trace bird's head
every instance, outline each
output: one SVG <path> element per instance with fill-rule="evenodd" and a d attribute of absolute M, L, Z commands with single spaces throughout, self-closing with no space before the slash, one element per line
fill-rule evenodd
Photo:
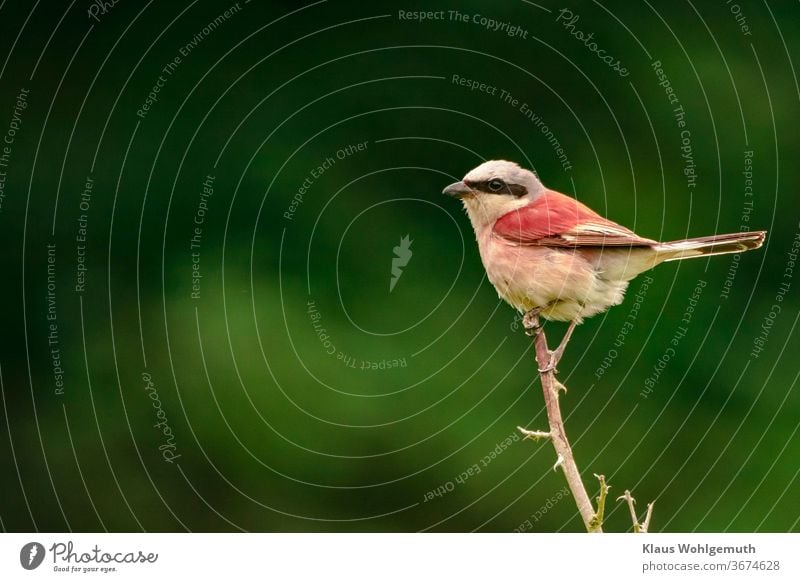
<path fill-rule="evenodd" d="M 544 191 L 544 187 L 534 173 L 521 167 L 516 163 L 503 160 L 493 160 L 484 163 L 468 172 L 462 181 L 451 184 L 443 190 L 443 194 L 461 199 L 476 230 L 492 224 L 499 218 L 512 211 L 527 205 Z"/>

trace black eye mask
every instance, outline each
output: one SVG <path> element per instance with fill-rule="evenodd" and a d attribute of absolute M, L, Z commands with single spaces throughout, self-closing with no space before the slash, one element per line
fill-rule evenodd
<path fill-rule="evenodd" d="M 511 194 L 516 197 L 520 197 L 527 194 L 527 189 L 523 186 L 519 184 L 509 184 L 498 178 L 479 182 L 471 181 L 464 181 L 470 188 L 488 194 Z"/>

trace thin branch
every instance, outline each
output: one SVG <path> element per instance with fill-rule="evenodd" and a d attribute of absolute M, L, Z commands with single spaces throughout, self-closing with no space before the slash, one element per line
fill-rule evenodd
<path fill-rule="evenodd" d="M 557 470 L 561 466 L 587 531 L 591 533 L 602 533 L 606 500 L 610 487 L 606 483 L 604 475 L 594 474 L 600 485 L 599 494 L 597 498 L 597 511 L 595 512 L 580 475 L 565 430 L 559 403 L 560 391 L 567 392 L 567 388 L 555 378 L 556 366 L 574 326 L 574 321 L 556 352 L 549 351 L 545 334 L 539 323 L 538 311 L 534 310 L 527 313 L 522 321 L 527 334 L 533 337 L 536 358 L 544 396 L 550 431 L 530 430 L 518 427 L 524 438 L 533 440 L 550 439 L 558 456 L 553 469 Z M 648 533 L 653 509 L 653 502 L 648 504 L 644 522 L 639 524 L 634 505 L 635 501 L 628 489 L 617 500 L 625 500 L 628 504 L 635 533 Z"/>
<path fill-rule="evenodd" d="M 641 525 L 639 524 L 635 509 L 635 500 L 632 496 L 629 490 L 625 490 L 624 494 L 616 499 L 617 501 L 624 500 L 626 501 L 630 511 L 633 528 L 634 533 L 641 533 Z"/>
<path fill-rule="evenodd" d="M 605 504 L 608 492 L 610 488 L 606 483 L 604 475 L 595 474 L 595 476 L 598 480 L 600 484 L 599 496 L 596 498 L 597 502 L 597 511 L 591 522 L 592 530 L 601 530 L 604 520 Z"/>
<path fill-rule="evenodd" d="M 623 495 L 618 498 L 617 501 L 625 500 L 629 508 L 633 525 L 633 529 L 634 533 L 647 533 L 649 529 L 653 510 L 654 502 L 649 503 L 647 506 L 647 510 L 644 522 L 639 524 L 635 509 L 635 500 L 631 495 L 630 491 L 626 490 Z"/>
<path fill-rule="evenodd" d="M 559 403 L 559 390 L 567 390 L 555 377 L 555 370 L 552 364 L 552 354 L 548 348 L 545 333 L 539 325 L 538 315 L 531 313 L 526 318 L 526 328 L 533 335 L 537 362 L 544 396 L 549 426 L 549 436 L 557 455 L 557 462 L 553 469 L 562 468 L 569 487 L 587 531 L 591 533 L 602 533 L 602 521 L 598 521 L 597 517 L 578 470 L 565 430 Z"/>
<path fill-rule="evenodd" d="M 641 533 L 648 533 L 653 510 L 654 501 L 647 504 L 647 510 L 645 519 L 641 527 Z"/>

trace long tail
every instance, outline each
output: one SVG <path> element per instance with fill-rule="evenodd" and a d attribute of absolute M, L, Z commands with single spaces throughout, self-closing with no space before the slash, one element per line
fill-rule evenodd
<path fill-rule="evenodd" d="M 701 237 L 676 241 L 661 243 L 653 247 L 660 255 L 667 256 L 663 260 L 668 261 L 699 257 L 704 256 L 743 252 L 761 247 L 765 239 L 766 231 L 754 231 Z"/>

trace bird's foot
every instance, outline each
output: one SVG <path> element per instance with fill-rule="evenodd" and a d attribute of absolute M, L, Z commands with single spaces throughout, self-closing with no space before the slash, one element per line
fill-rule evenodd
<path fill-rule="evenodd" d="M 544 307 L 536 307 L 526 312 L 522 320 L 523 327 L 527 336 L 533 337 L 538 335 L 542 329 L 539 318 L 540 313 L 546 308 Z"/>

